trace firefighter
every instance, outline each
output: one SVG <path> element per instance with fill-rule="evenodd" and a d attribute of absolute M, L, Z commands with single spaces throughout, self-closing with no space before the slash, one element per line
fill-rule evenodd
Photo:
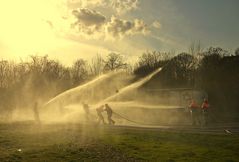
<path fill-rule="evenodd" d="M 192 123 L 192 125 L 196 125 L 199 124 L 200 125 L 201 124 L 200 119 L 200 110 L 198 105 L 197 105 L 195 100 L 193 99 L 192 99 L 190 104 L 189 107 L 191 115 Z"/>
<path fill-rule="evenodd" d="M 83 109 L 85 112 L 85 116 L 87 121 L 89 121 L 89 117 L 90 113 L 89 109 L 89 105 L 85 103 L 82 104 Z"/>
<path fill-rule="evenodd" d="M 112 116 L 113 112 L 111 108 L 108 104 L 105 104 L 105 111 L 107 112 L 108 120 L 109 125 L 113 125 L 116 123 L 114 122 L 116 121 L 112 120 Z"/>
<path fill-rule="evenodd" d="M 204 125 L 207 125 L 208 123 L 209 115 L 208 117 L 209 109 L 209 104 L 207 99 L 205 98 L 201 106 L 202 112 L 202 114 Z"/>
<path fill-rule="evenodd" d="M 101 107 L 96 108 L 97 113 L 98 117 L 98 123 L 99 125 L 102 121 L 103 124 L 105 124 L 104 118 L 102 114 L 104 110 L 104 105 L 99 106 Z"/>

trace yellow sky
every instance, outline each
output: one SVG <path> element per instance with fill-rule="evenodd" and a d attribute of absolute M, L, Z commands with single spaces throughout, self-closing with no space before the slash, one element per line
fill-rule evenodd
<path fill-rule="evenodd" d="M 22 49 L 20 50 L 26 49 L 42 47 L 47 47 L 54 42 L 56 38 L 53 32 L 50 27 L 45 21 L 50 17 L 55 16 L 54 10 L 50 10 L 54 7 L 48 7 L 43 1 L 25 0 L 17 1 L 11 0 L 6 1 L 2 1 L 0 7 L 1 31 L 0 29 L 1 39 L 5 44 L 11 48 Z"/>
<path fill-rule="evenodd" d="M 44 55 L 48 54 L 52 58 L 60 60 L 67 64 L 71 64 L 74 59 L 78 58 L 83 57 L 87 59 L 94 54 L 106 52 L 107 51 L 103 48 L 92 46 L 85 44 L 72 41 L 64 38 L 66 33 L 69 28 L 70 23 L 62 18 L 67 14 L 64 2 L 64 0 L 20 0 L 22 1 L 14 0 L 7 0 L 5 1 L 1 1 L 0 10 L 1 29 L 0 32 L 0 59 L 12 59 L 17 61 L 20 58 L 25 58 L 30 55 Z M 53 22 L 54 24 L 54 30 L 53 27 Z"/>
<path fill-rule="evenodd" d="M 204 47 L 211 46 L 219 46 L 225 48 L 233 49 L 237 47 L 238 37 L 236 37 L 238 32 L 237 13 L 236 2 L 233 3 L 221 2 L 215 6 L 214 2 L 192 2 L 188 0 L 183 3 L 175 1 L 170 2 L 162 0 L 142 1 L 144 0 L 129 0 L 125 1 L 113 0 L 1 0 L 0 5 L 0 59 L 12 59 L 18 61 L 22 58 L 26 58 L 30 55 L 44 55 L 48 54 L 50 58 L 57 59 L 66 64 L 70 64 L 75 60 L 79 58 L 89 59 L 99 53 L 106 56 L 111 51 L 120 53 L 128 57 L 133 57 L 138 56 L 148 50 L 171 51 L 182 52 L 182 50 L 187 52 L 187 45 L 190 45 L 192 41 L 199 40 L 203 43 Z M 225 12 L 217 13 L 217 11 L 225 8 Z M 210 8 L 210 10 L 200 11 L 205 8 Z"/>

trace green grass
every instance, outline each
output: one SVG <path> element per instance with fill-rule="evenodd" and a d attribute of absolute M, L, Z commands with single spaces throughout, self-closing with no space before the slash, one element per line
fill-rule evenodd
<path fill-rule="evenodd" d="M 58 162 L 69 161 L 73 162 L 80 161 L 172 161 L 187 161 L 191 162 L 196 161 L 213 161 L 217 162 L 222 161 L 228 162 L 239 161 L 239 156 L 238 152 L 239 148 L 239 135 L 226 135 L 198 134 L 181 133 L 149 130 L 133 129 L 114 127 L 104 127 L 76 125 L 73 124 L 67 125 L 54 124 L 50 125 L 38 126 L 30 124 L 2 124 L 0 127 L 0 161 L 15 161 L 44 162 L 53 161 Z M 21 148 L 21 152 L 17 150 Z"/>

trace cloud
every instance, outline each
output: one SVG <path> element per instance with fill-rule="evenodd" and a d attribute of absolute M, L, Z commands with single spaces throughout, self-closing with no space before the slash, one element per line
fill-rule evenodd
<path fill-rule="evenodd" d="M 76 18 L 76 22 L 72 24 L 72 27 L 75 28 L 75 26 L 80 34 L 85 36 L 90 35 L 97 34 L 93 37 L 98 37 L 99 32 L 104 28 L 104 25 L 106 21 L 106 17 L 102 14 L 94 10 L 92 10 L 85 8 L 80 8 L 82 9 L 74 10 L 73 9 L 72 13 L 75 17 Z"/>
<path fill-rule="evenodd" d="M 94 10 L 91 10 L 86 8 L 82 8 L 78 10 L 73 10 L 72 13 L 77 19 L 77 23 L 80 24 L 87 26 L 100 26 L 105 23 L 106 17 L 104 15 Z"/>
<path fill-rule="evenodd" d="M 84 8 L 88 8 L 105 7 L 111 9 L 113 9 L 115 12 L 115 14 L 122 14 L 136 9 L 139 8 L 139 0 L 69 0 L 67 1 L 68 7 L 73 8 L 77 7 Z"/>
<path fill-rule="evenodd" d="M 152 24 L 153 27 L 157 29 L 161 29 L 162 25 L 161 24 L 158 20 L 155 20 Z"/>
<path fill-rule="evenodd" d="M 102 37 L 105 39 L 112 38 L 110 39 L 115 39 L 122 38 L 126 36 L 134 35 L 139 34 L 147 34 L 149 31 L 144 21 L 139 19 L 135 19 L 131 21 L 129 20 L 120 19 L 114 16 L 112 16 L 108 22 L 106 17 L 107 16 L 105 16 L 99 12 L 86 8 L 79 8 L 81 9 L 73 10 L 72 13 L 76 20 L 72 25 L 73 29 L 77 29 L 78 34 L 82 35 L 88 38 L 89 39 L 99 39 L 97 38 Z"/>
<path fill-rule="evenodd" d="M 110 0 L 110 5 L 115 9 L 117 13 L 123 13 L 133 10 L 137 9 L 139 4 L 139 0 L 112 0 L 111 2 Z"/>
<path fill-rule="evenodd" d="M 135 19 L 132 21 L 125 20 L 117 18 L 114 16 L 112 16 L 110 22 L 109 21 L 106 25 L 106 28 L 107 34 L 114 38 L 121 38 L 128 35 L 143 34 L 147 34 L 149 32 L 146 25 L 143 20 Z"/>
<path fill-rule="evenodd" d="M 106 5 L 106 1 L 108 0 L 68 0 L 67 3 L 69 7 L 75 7 L 73 6 L 85 8 L 88 7 L 93 7 L 104 6 Z"/>

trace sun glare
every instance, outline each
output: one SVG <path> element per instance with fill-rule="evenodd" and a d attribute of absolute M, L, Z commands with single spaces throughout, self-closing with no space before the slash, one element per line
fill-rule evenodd
<path fill-rule="evenodd" d="M 38 52 L 58 46 L 59 41 L 56 35 L 56 29 L 53 29 L 53 24 L 52 19 L 57 27 L 61 26 L 59 19 L 61 18 L 60 8 L 57 1 L 35 0 L 22 0 L 20 1 L 10 0 L 7 1 L 2 1 L 0 7 L 0 17 L 1 21 L 0 40 L 2 42 L 11 50 L 19 53 L 18 55 L 16 52 L 15 56 L 19 56 L 21 53 Z"/>

